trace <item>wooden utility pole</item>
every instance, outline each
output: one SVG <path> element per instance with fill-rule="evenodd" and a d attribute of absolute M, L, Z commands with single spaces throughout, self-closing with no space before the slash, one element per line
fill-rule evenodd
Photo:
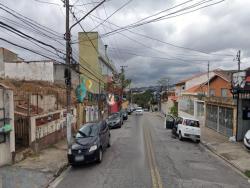
<path fill-rule="evenodd" d="M 208 82 L 207 93 L 207 97 L 210 97 L 210 63 L 208 60 L 208 73 L 207 71 L 208 78 Z"/>

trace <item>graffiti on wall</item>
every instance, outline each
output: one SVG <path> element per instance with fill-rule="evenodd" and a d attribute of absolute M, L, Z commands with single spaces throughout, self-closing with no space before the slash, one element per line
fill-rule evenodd
<path fill-rule="evenodd" d="M 36 121 L 36 139 L 40 139 L 48 135 L 57 131 L 61 130 L 66 127 L 66 117 L 64 116 L 64 112 L 59 112 L 61 113 L 57 113 L 49 115 L 44 115 L 46 116 L 36 118 L 35 123 Z M 73 124 L 76 122 L 74 121 L 71 123 Z"/>

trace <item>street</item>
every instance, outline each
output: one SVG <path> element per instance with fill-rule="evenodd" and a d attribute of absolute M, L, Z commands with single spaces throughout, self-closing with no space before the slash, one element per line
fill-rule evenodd
<path fill-rule="evenodd" d="M 164 128 L 162 118 L 153 113 L 145 112 L 143 116 L 131 115 L 121 129 L 115 129 L 111 130 L 111 147 L 104 153 L 104 157 L 101 164 L 89 164 L 74 168 L 70 167 L 65 173 L 54 182 L 54 186 L 60 188 L 77 187 L 98 188 L 125 188 L 130 187 L 141 188 L 156 188 L 171 187 L 175 188 L 206 187 L 246 188 L 250 186 L 247 180 L 237 172 L 233 170 L 223 161 L 204 148 L 201 144 L 194 143 L 191 141 L 180 141 L 172 137 L 171 131 Z"/>

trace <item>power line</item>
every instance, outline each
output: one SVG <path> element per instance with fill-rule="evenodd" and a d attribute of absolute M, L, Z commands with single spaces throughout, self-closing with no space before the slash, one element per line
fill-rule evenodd
<path fill-rule="evenodd" d="M 5 26 L 2 28 L 9 28 L 8 30 L 12 32 L 13 31 L 15 31 L 15 33 L 18 33 L 25 37 L 26 37 L 35 41 L 41 44 L 51 48 L 55 50 L 57 52 L 65 55 L 65 54 L 53 46 L 37 39 L 26 34 L 22 32 L 17 29 L 13 28 L 15 27 L 9 26 L 9 25 L 4 23 L 1 21 L 0 20 L 0 25 Z"/>
<path fill-rule="evenodd" d="M 105 19 L 104 21 L 93 28 L 90 30 L 92 31 L 99 27 L 99 26 L 103 24 L 110 18 L 115 14 L 125 7 L 134 0 L 128 0 L 127 2 L 120 7 Z"/>
<path fill-rule="evenodd" d="M 151 40 L 159 42 L 163 44 L 168 45 L 173 47 L 178 48 L 189 51 L 193 51 L 194 52 L 203 54 L 208 55 L 224 56 L 228 56 L 232 57 L 234 55 L 230 54 L 220 54 L 208 53 L 201 50 L 190 48 L 178 45 L 172 43 L 166 42 L 150 36 L 133 31 L 129 30 L 131 29 L 127 29 L 125 30 L 135 35 L 137 35 Z M 122 28 L 116 24 L 113 23 L 109 21 L 106 22 L 118 28 Z M 92 15 L 90 16 L 100 20 L 104 20 L 96 16 Z M 118 32 L 116 33 L 122 35 L 120 34 L 122 33 Z M 135 42 L 134 41 L 133 38 L 131 41 Z M 103 37 L 105 37 L 104 35 Z"/>
<path fill-rule="evenodd" d="M 37 27 L 33 29 L 38 29 L 38 28 L 42 30 L 55 36 L 63 39 L 63 34 L 60 33 L 51 29 L 51 28 L 44 26 L 37 22 L 25 16 L 6 6 L 1 3 L 0 4 L 3 7 L 0 7 L 0 9 L 1 9 L 10 14 L 21 21 L 32 27 L 36 26 Z M 9 10 L 6 10 L 7 9 Z M 15 15 L 16 14 L 18 15 Z"/>
<path fill-rule="evenodd" d="M 50 58 L 50 57 L 45 55 L 33 50 L 23 46 L 19 45 L 8 40 L 0 37 L 0 41 L 1 40 L 5 42 L 15 46 L 26 50 L 41 56 L 51 60 L 56 61 L 55 59 Z"/>
<path fill-rule="evenodd" d="M 221 1 L 214 3 L 206 5 L 207 6 L 200 7 L 191 11 L 180 14 L 175 16 L 167 17 L 168 16 L 181 12 L 185 10 L 191 9 L 205 3 L 205 2 L 197 4 L 197 2 L 195 6 L 193 5 L 190 6 L 179 10 L 168 14 L 164 16 L 162 16 L 158 18 L 153 19 L 149 21 L 146 21 L 141 23 L 135 24 L 136 23 L 128 25 L 120 28 L 121 29 L 117 29 L 103 35 L 108 35 L 113 34 L 119 31 L 121 32 L 122 31 L 127 29 L 131 29 L 147 24 L 158 21 L 166 19 L 172 18 L 186 14 L 197 11 L 198 10 L 211 6 L 221 3 L 226 0 L 221 0 Z M 214 0 L 209 0 L 206 2 L 212 1 Z"/>

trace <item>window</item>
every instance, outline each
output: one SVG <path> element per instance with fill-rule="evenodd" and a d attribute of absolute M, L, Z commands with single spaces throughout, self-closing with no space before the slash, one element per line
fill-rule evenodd
<path fill-rule="evenodd" d="M 222 88 L 221 91 L 221 97 L 227 97 L 227 89 L 226 88 Z"/>
<path fill-rule="evenodd" d="M 215 96 L 215 90 L 214 89 L 210 89 L 210 96 Z"/>
<path fill-rule="evenodd" d="M 190 120 L 186 119 L 185 121 L 185 125 L 195 127 L 199 127 L 199 122 L 198 121 Z"/>
<path fill-rule="evenodd" d="M 178 119 L 177 117 L 176 124 L 182 124 L 183 120 L 183 119 L 179 117 Z"/>

